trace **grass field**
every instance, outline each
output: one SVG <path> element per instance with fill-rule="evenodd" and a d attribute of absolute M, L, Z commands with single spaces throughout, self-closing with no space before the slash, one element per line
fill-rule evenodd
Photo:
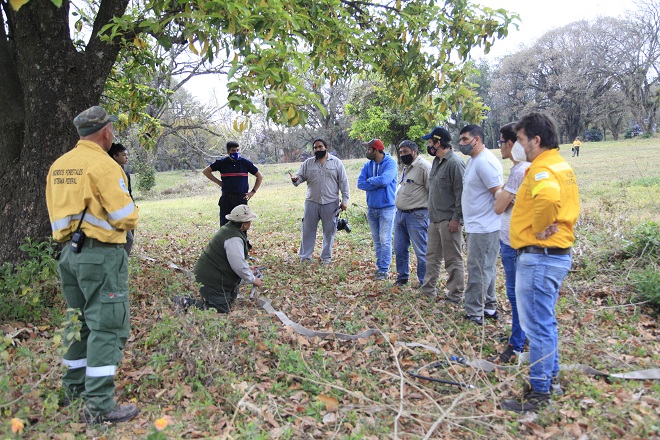
<path fill-rule="evenodd" d="M 451 362 L 451 356 L 486 358 L 501 350 L 509 330 L 510 312 L 504 289 L 504 277 L 498 262 L 497 290 L 503 321 L 480 328 L 464 322 L 461 308 L 433 302 L 418 293 L 415 285 L 402 289 L 393 286 L 394 273 L 388 282 L 373 282 L 374 258 L 366 216 L 365 194 L 354 187 L 364 160 L 345 160 L 351 184 L 349 215 L 352 233 L 338 232 L 330 268 L 316 263 L 300 266 L 297 254 L 305 186 L 293 188 L 286 172 L 295 172 L 299 164 L 263 165 L 264 183 L 250 204 L 259 217 L 249 230 L 255 264 L 267 266 L 261 295 L 292 320 L 312 330 L 356 334 L 373 327 L 381 333 L 352 342 L 302 337 L 248 299 L 239 299 L 229 316 L 204 311 L 176 314 L 172 308 L 173 295 L 196 292 L 196 286 L 176 266 L 189 271 L 218 225 L 218 188 L 198 172 L 159 172 L 155 189 L 135 196 L 141 212 L 134 253 L 131 257 L 132 333 L 116 378 L 118 400 L 139 403 L 142 413 L 131 422 L 114 426 L 89 426 L 79 423 L 79 405 L 57 408 L 61 367 L 52 341 L 56 326 L 49 323 L 7 323 L 3 329 L 30 327 L 29 337 L 14 337 L 7 351 L 6 374 L 0 377 L 0 407 L 3 417 L 0 433 L 11 439 L 10 418 L 22 419 L 24 438 L 283 438 L 411 439 L 424 438 L 658 438 L 660 434 L 660 381 L 602 379 L 569 370 L 560 373 L 565 395 L 555 399 L 553 407 L 535 417 L 514 415 L 500 410 L 499 401 L 518 394 L 529 367 L 489 373 Z M 579 158 L 572 158 L 568 145 L 560 150 L 577 173 L 581 194 L 582 211 L 577 229 L 573 270 L 565 281 L 557 307 L 562 364 L 583 364 L 609 373 L 655 368 L 660 365 L 660 328 L 649 304 L 638 299 L 640 273 L 657 273 L 660 250 L 660 200 L 660 138 L 583 144 Z M 421 373 L 474 386 L 468 389 L 410 378 L 408 371 L 439 361 L 439 366 Z M 167 427 L 157 433 L 153 422 L 164 417 Z"/>

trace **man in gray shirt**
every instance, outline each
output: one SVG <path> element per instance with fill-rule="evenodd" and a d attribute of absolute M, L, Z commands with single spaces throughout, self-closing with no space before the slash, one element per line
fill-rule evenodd
<path fill-rule="evenodd" d="M 446 298 L 450 303 L 462 303 L 465 289 L 464 268 L 462 253 L 462 246 L 463 240 L 461 226 L 463 221 L 461 199 L 463 189 L 464 163 L 452 150 L 451 137 L 448 131 L 441 127 L 436 127 L 432 132 L 422 137 L 427 140 L 427 153 L 434 157 L 430 174 L 429 199 L 429 216 L 428 241 L 426 255 L 427 270 L 421 292 L 432 297 L 437 297 L 437 283 L 443 258 L 448 276 L 446 286 L 449 292 Z"/>
<path fill-rule="evenodd" d="M 332 246 L 337 228 L 338 211 L 347 209 L 349 197 L 349 186 L 346 172 L 341 160 L 329 154 L 326 142 L 322 139 L 317 139 L 312 143 L 315 156 L 302 163 L 296 175 L 292 175 L 291 180 L 295 187 L 307 181 L 307 192 L 302 223 L 302 239 L 299 254 L 301 262 L 311 261 L 319 220 L 322 224 L 323 236 L 321 259 L 322 264 L 330 264 L 332 255 Z M 338 196 L 341 191 L 341 202 Z"/>
<path fill-rule="evenodd" d="M 499 238 L 501 223 L 500 216 L 494 212 L 495 195 L 503 183 L 503 169 L 499 160 L 483 144 L 484 132 L 478 125 L 467 125 L 461 130 L 459 148 L 463 154 L 469 156 L 465 171 L 462 198 L 462 206 L 467 237 L 467 264 L 468 278 L 465 293 L 465 318 L 479 325 L 483 325 L 483 318 L 497 320 L 497 300 L 495 292 L 496 270 L 496 261 L 499 250 Z"/>

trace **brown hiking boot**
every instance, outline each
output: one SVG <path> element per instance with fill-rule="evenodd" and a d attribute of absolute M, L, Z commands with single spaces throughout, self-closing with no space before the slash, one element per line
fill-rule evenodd
<path fill-rule="evenodd" d="M 85 408 L 83 414 L 83 420 L 89 424 L 109 422 L 110 423 L 118 423 L 131 420 L 133 418 L 138 415 L 139 411 L 138 407 L 134 404 L 128 404 L 126 405 L 116 406 L 113 410 L 103 414 L 94 415 L 89 409 Z"/>

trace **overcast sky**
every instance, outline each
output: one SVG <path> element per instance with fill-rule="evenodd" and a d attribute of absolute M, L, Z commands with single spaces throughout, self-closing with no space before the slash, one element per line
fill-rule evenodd
<path fill-rule="evenodd" d="M 520 17 L 519 30 L 511 27 L 509 34 L 504 40 L 497 41 L 485 59 L 493 59 L 516 51 L 522 46 L 528 46 L 549 30 L 561 27 L 572 22 L 584 19 L 590 20 L 602 16 L 623 17 L 627 11 L 636 9 L 634 0 L 497 0 L 473 0 L 473 2 L 493 8 L 503 8 L 517 13 Z M 479 58 L 483 57 L 483 53 L 475 50 L 473 56 Z"/>

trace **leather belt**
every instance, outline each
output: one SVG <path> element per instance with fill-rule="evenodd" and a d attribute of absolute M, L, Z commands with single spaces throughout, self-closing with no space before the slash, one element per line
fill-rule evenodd
<path fill-rule="evenodd" d="M 536 246 L 529 246 L 518 249 L 518 254 L 525 253 L 535 254 L 556 255 L 567 255 L 571 253 L 571 248 L 552 248 L 554 247 L 547 248 Z"/>
<path fill-rule="evenodd" d="M 410 214 L 410 213 L 421 210 L 427 210 L 427 208 L 426 207 L 422 207 L 420 208 L 416 208 L 408 210 L 400 210 L 401 212 Z"/>

